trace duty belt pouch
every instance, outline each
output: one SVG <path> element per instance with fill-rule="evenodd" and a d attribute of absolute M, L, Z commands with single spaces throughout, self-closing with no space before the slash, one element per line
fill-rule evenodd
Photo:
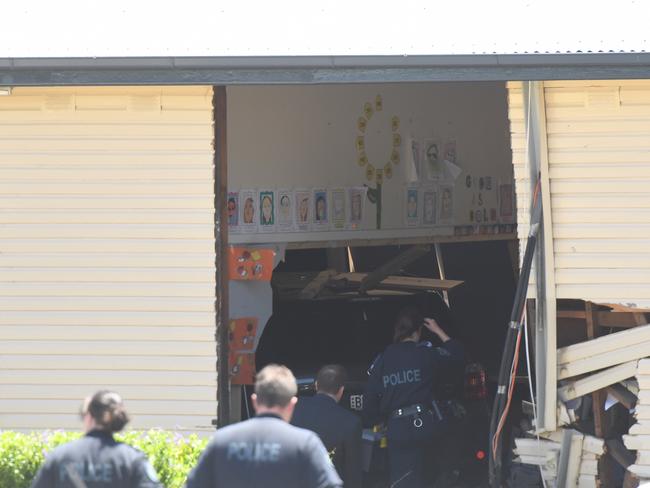
<path fill-rule="evenodd" d="M 436 432 L 436 421 L 431 411 L 424 411 L 417 414 L 409 415 L 389 419 L 388 424 L 387 434 L 389 446 L 391 442 L 399 442 L 404 441 L 408 442 L 419 441 L 428 441 L 432 440 Z"/>

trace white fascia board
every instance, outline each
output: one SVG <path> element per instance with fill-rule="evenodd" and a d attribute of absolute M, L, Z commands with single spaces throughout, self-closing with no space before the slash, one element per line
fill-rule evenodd
<path fill-rule="evenodd" d="M 629 346 L 643 342 L 650 341 L 650 325 L 643 325 L 583 342 L 558 349 L 557 354 L 557 361 L 559 365 L 590 357 L 595 355 Z"/>

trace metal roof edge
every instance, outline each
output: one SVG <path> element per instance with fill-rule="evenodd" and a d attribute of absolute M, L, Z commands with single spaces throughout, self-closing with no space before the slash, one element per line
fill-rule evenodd
<path fill-rule="evenodd" d="M 554 80 L 567 79 L 611 79 L 650 78 L 650 53 L 575 53 L 571 54 L 522 54 L 407 56 L 308 56 L 286 57 L 191 57 L 93 58 L 0 58 L 0 85 L 19 86 L 194 84 L 295 84 L 463 81 Z"/>

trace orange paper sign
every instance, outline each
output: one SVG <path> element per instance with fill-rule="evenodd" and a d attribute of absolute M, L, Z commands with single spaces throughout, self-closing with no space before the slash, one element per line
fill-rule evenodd
<path fill-rule="evenodd" d="M 257 331 L 258 319 L 254 317 L 249 317 L 247 318 L 238 318 L 230 320 L 229 329 L 229 347 L 230 351 L 240 351 L 253 350 Z"/>
<path fill-rule="evenodd" d="M 270 281 L 273 269 L 275 252 L 269 249 L 250 249 L 239 247 L 230 247 L 229 264 L 229 275 L 231 280 L 262 281 Z"/>
<path fill-rule="evenodd" d="M 229 368 L 231 385 L 250 385 L 254 384 L 255 369 L 255 354 L 251 352 L 230 352 L 229 357 Z"/>

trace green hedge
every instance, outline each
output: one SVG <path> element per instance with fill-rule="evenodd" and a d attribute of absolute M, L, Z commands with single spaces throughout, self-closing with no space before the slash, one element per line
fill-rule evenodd
<path fill-rule="evenodd" d="M 198 438 L 195 434 L 185 438 L 179 434 L 160 430 L 153 430 L 146 432 L 132 431 L 116 435 L 117 439 L 133 446 L 145 452 L 158 474 L 160 480 L 166 488 L 181 488 L 190 470 L 195 466 L 200 454 L 206 446 L 207 440 Z M 0 435 L 0 487 L 28 488 L 47 452 L 59 445 L 81 437 L 80 433 L 57 431 L 23 434 L 4 430 Z"/>

